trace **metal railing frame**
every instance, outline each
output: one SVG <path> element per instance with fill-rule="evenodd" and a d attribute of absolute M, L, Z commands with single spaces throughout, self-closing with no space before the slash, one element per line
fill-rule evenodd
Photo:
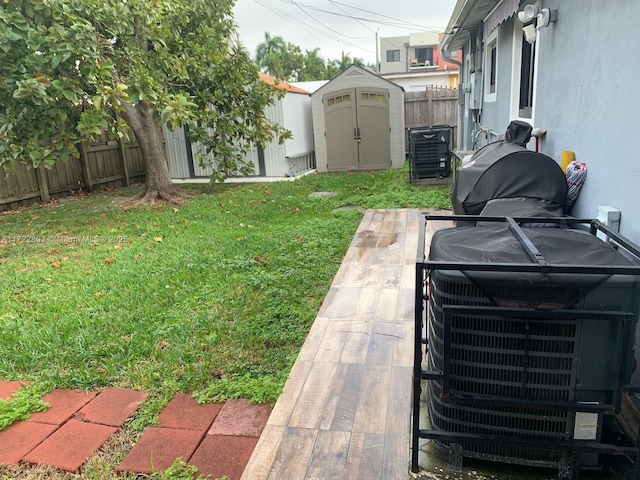
<path fill-rule="evenodd" d="M 622 336 L 632 340 L 635 335 L 633 314 L 629 312 L 555 309 L 509 308 L 494 306 L 487 307 L 444 305 L 444 352 L 443 371 L 422 370 L 423 350 L 429 346 L 423 333 L 426 303 L 429 299 L 424 287 L 430 275 L 435 270 L 451 271 L 526 272 L 547 274 L 560 273 L 617 275 L 640 276 L 640 266 L 611 266 L 551 264 L 542 255 L 520 227 L 521 223 L 540 223 L 588 230 L 594 236 L 599 230 L 612 242 L 640 261 L 640 247 L 597 220 L 566 217 L 546 218 L 516 217 L 482 217 L 466 215 L 425 215 L 421 217 L 415 275 L 415 326 L 414 349 L 411 471 L 418 472 L 419 439 L 431 439 L 454 442 L 471 441 L 488 441 L 501 444 L 563 452 L 563 461 L 559 467 L 563 478 L 577 479 L 579 475 L 576 459 L 579 452 L 615 455 L 624 455 L 634 458 L 633 480 L 640 480 L 640 431 L 635 445 L 631 447 L 580 440 L 560 441 L 540 440 L 511 436 L 459 433 L 420 428 L 420 401 L 422 390 L 421 380 L 442 382 L 442 402 L 541 409 L 545 409 L 613 414 L 620 411 L 623 391 L 637 392 L 639 388 L 623 383 L 630 375 L 629 368 L 633 351 L 630 347 L 626 353 L 621 347 L 615 366 L 619 375 L 611 404 L 588 405 L 576 402 L 546 402 L 491 396 L 458 395 L 450 390 L 449 363 L 451 352 L 451 314 L 472 314 L 476 316 L 496 316 L 508 318 L 534 318 L 538 320 L 586 318 L 601 321 L 622 322 L 622 328 L 618 328 L 618 340 L 622 341 Z M 505 223 L 527 253 L 531 263 L 496 263 L 428 261 L 425 250 L 425 238 L 426 226 L 428 221 L 479 222 Z"/>

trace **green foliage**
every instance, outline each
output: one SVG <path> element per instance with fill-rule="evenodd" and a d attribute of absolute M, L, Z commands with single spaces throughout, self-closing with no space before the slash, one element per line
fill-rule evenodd
<path fill-rule="evenodd" d="M 270 75 L 280 80 L 284 80 L 291 75 L 285 74 L 284 67 L 284 59 L 288 56 L 287 51 L 287 45 L 281 36 L 272 37 L 268 32 L 265 32 L 265 41 L 257 46 L 256 53 L 256 62 Z"/>
<path fill-rule="evenodd" d="M 220 379 L 214 380 L 211 384 L 201 391 L 195 393 L 194 396 L 199 403 L 220 402 L 230 398 L 234 399 L 245 398 L 249 399 L 252 403 L 270 403 L 273 405 L 279 396 L 288 376 L 288 371 L 280 371 L 272 375 L 257 377 L 249 373 L 237 373 Z M 295 359 L 292 355 L 291 366 Z"/>
<path fill-rule="evenodd" d="M 255 59 L 258 66 L 270 75 L 280 80 L 295 81 L 329 80 L 353 64 L 375 71 L 375 65 L 367 65 L 361 58 L 351 58 L 350 54 L 343 52 L 339 60 L 325 60 L 319 56 L 320 49 L 308 50 L 303 54 L 299 46 L 286 41 L 280 36 L 271 36 L 269 32 L 265 32 L 265 40 L 257 46 Z"/>
<path fill-rule="evenodd" d="M 206 480 L 202 475 L 195 476 L 198 471 L 197 466 L 189 465 L 180 458 L 178 458 L 172 465 L 162 472 L 153 472 L 148 478 L 152 480 Z M 215 480 L 228 480 L 228 478 L 225 474 L 225 476 Z"/>
<path fill-rule="evenodd" d="M 273 102 L 274 90 L 258 80 L 258 70 L 243 47 L 231 41 L 235 28 L 232 15 L 233 0 L 128 0 L 5 0 L 0 11 L 0 110 L 0 162 L 27 162 L 35 166 L 78 155 L 78 142 L 107 132 L 112 137 L 122 134 L 123 124 L 121 117 L 126 105 L 146 105 L 156 123 L 174 127 L 189 123 L 194 140 L 200 141 L 221 160 L 221 168 L 233 172 L 239 168 L 235 164 L 252 142 L 262 144 L 286 132 L 267 121 L 263 108 Z M 132 123 L 135 135 L 145 134 Z"/>
<path fill-rule="evenodd" d="M 149 425 L 158 425 L 158 415 L 176 393 L 178 393 L 178 390 L 165 391 L 159 392 L 155 392 L 150 395 L 134 414 L 128 426 L 133 432 L 143 432 Z"/>
<path fill-rule="evenodd" d="M 319 56 L 320 49 L 317 48 L 311 51 L 307 50 L 306 49 L 304 57 L 304 66 L 298 73 L 298 81 L 304 81 L 322 80 L 332 78 L 328 74 L 324 59 Z"/>
<path fill-rule="evenodd" d="M 16 421 L 26 419 L 34 412 L 47 410 L 49 404 L 40 399 L 42 396 L 50 391 L 51 387 L 44 383 L 32 383 L 25 385 L 14 393 L 10 399 L 0 399 L 0 432 Z"/>

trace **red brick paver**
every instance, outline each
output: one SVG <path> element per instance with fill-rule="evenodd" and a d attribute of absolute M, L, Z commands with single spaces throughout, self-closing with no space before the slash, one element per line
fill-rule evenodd
<path fill-rule="evenodd" d="M 163 411 L 159 414 L 159 426 L 163 428 L 172 428 L 190 430 L 195 430 L 203 432 L 207 431 L 223 406 L 223 404 L 219 403 L 207 404 L 201 405 L 196 402 L 191 395 L 179 393 L 169 402 Z"/>
<path fill-rule="evenodd" d="M 126 389 L 118 389 L 110 388 L 103 391 L 87 404 L 76 414 L 74 418 L 82 421 L 117 427 L 122 426 L 126 419 L 134 413 L 142 402 L 148 397 L 148 393 Z"/>
<path fill-rule="evenodd" d="M 74 420 L 72 419 L 62 426 L 23 459 L 28 462 L 35 464 L 41 463 L 53 466 L 69 472 L 76 472 L 92 453 L 98 449 L 112 434 L 116 432 L 117 428 Z"/>
<path fill-rule="evenodd" d="M 199 405 L 191 395 L 179 393 L 173 398 L 159 415 L 159 427 L 149 427 L 117 468 L 118 472 L 150 473 L 164 470 L 180 458 L 199 469 L 198 475 L 215 478 L 226 475 L 232 480 L 240 478 L 271 412 L 271 406 L 251 404 L 248 400 L 230 400 L 225 403 Z M 0 433 L 0 464 L 14 465 L 22 461 L 33 464 L 46 464 L 68 472 L 77 472 L 90 456 L 96 451 L 116 432 L 147 397 L 149 393 L 132 390 L 109 388 L 99 393 L 58 389 L 42 397 L 50 406 L 47 411 L 34 413 L 27 421 L 18 421 Z M 26 382 L 0 381 L 0 399 L 10 398 Z"/>
<path fill-rule="evenodd" d="M 198 468 L 198 473 L 204 476 L 209 475 L 213 478 L 218 478 L 227 475 L 230 480 L 238 480 L 240 479 L 257 443 L 258 438 L 246 437 L 213 436 L 207 435 L 188 463 L 194 465 Z"/>
<path fill-rule="evenodd" d="M 144 433 L 133 448 L 117 468 L 119 472 L 151 473 L 155 471 L 161 471 L 172 465 L 177 458 L 182 458 L 185 462 L 189 459 L 198 446 L 204 434 L 198 431 L 150 427 Z"/>
<path fill-rule="evenodd" d="M 42 442 L 58 428 L 56 425 L 44 424 L 20 421 L 11 425 L 6 429 L 0 432 L 0 464 L 8 465 L 18 463 L 26 455 Z"/>
<path fill-rule="evenodd" d="M 95 397 L 98 393 L 73 390 L 56 389 L 41 398 L 50 405 L 46 411 L 34 413 L 29 419 L 29 421 L 41 423 L 47 423 L 57 425 L 61 425 L 75 414 L 80 409 Z"/>
<path fill-rule="evenodd" d="M 271 407 L 267 404 L 252 404 L 249 400 L 243 399 L 237 400 L 228 400 L 224 405 L 208 432 L 208 435 L 243 436 L 250 437 L 260 437 L 270 415 L 271 411 Z"/>
<path fill-rule="evenodd" d="M 22 387 L 22 383 L 18 381 L 2 381 L 0 384 L 0 399 L 9 399 L 16 391 Z M 28 382 L 24 382 L 25 385 Z"/>

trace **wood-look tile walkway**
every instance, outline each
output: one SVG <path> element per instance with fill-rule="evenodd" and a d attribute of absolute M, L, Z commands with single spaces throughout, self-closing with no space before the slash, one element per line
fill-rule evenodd
<path fill-rule="evenodd" d="M 369 210 L 365 214 L 279 398 L 243 475 L 242 480 L 350 479 L 380 480 L 409 478 L 411 398 L 413 349 L 414 285 L 420 210 Z"/>

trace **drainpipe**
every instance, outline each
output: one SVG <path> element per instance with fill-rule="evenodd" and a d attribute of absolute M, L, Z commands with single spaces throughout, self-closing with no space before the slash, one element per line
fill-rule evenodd
<path fill-rule="evenodd" d="M 457 83 L 461 84 L 462 83 L 461 79 L 463 72 L 463 67 L 462 63 L 455 60 L 451 58 L 449 58 L 442 54 L 445 52 L 440 52 L 440 58 L 446 63 L 454 64 L 454 65 L 458 66 L 459 76 L 459 82 Z"/>
<path fill-rule="evenodd" d="M 458 66 L 458 72 L 459 77 L 458 84 L 458 95 L 464 94 L 461 90 L 463 71 L 463 63 L 445 56 L 444 52 L 440 51 L 440 57 L 444 62 L 452 64 Z M 464 116 L 463 109 L 459 107 L 458 129 L 456 141 L 456 148 L 461 151 L 462 140 L 463 136 L 464 122 Z"/>
<path fill-rule="evenodd" d="M 441 53 L 440 58 L 446 62 L 447 63 L 449 63 L 457 65 L 459 69 L 460 75 L 462 72 L 462 63 L 457 61 L 452 58 L 447 57 L 444 55 L 442 54 L 445 52 L 439 52 Z"/>

